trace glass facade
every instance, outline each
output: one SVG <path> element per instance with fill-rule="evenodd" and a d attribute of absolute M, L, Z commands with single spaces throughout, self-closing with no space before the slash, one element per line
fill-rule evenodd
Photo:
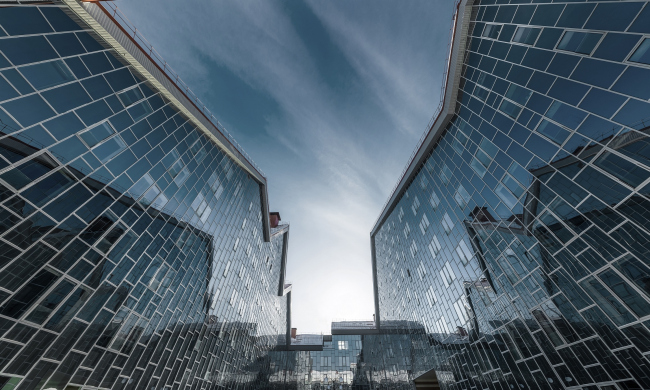
<path fill-rule="evenodd" d="M 282 295 L 289 225 L 279 225 L 265 238 L 262 215 L 264 207 L 260 183 L 192 120 L 129 62 L 63 5 L 56 4 L 0 7 L 0 332 L 0 390 L 75 389 L 171 389 L 266 388 L 270 371 L 270 351 L 285 345 L 289 295 Z"/>
<path fill-rule="evenodd" d="M 337 334 L 335 325 L 345 325 L 345 334 L 315 335 L 322 340 L 322 350 L 311 350 L 271 352 L 273 373 L 268 383 L 270 387 L 275 389 L 320 390 L 359 390 L 412 389 L 411 372 L 429 361 L 425 356 L 432 356 L 433 350 L 429 342 L 422 343 L 412 336 L 417 333 L 424 334 L 424 330 L 419 323 L 406 321 L 385 321 L 383 329 L 379 331 L 374 327 L 357 327 L 357 322 L 332 322 L 332 332 Z"/>
<path fill-rule="evenodd" d="M 460 59 L 453 72 L 460 75 L 458 91 L 452 99 L 453 117 L 431 132 L 438 132 L 399 189 L 372 232 L 378 321 L 408 320 L 417 325 L 409 331 L 414 344 L 429 345 L 412 359 L 423 363 L 410 371 L 410 380 L 433 368 L 443 389 L 650 389 L 650 233 L 649 214 L 650 162 L 648 122 L 650 115 L 650 5 L 643 1 L 600 2 L 484 0 L 461 2 L 459 10 L 466 24 L 456 26 L 468 35 L 455 50 Z"/>

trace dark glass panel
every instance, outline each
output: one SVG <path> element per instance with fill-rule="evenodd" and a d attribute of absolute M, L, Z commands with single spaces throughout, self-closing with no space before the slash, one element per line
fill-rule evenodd
<path fill-rule="evenodd" d="M 45 328 L 56 331 L 61 331 L 68 323 L 85 303 L 92 293 L 82 287 L 76 290 L 50 319 L 46 324 Z M 70 330 L 77 326 L 72 324 Z M 72 338 L 76 341 L 76 336 Z M 81 325 L 77 321 L 74 322 Z"/>
<path fill-rule="evenodd" d="M 639 40 L 639 35 L 608 33 L 602 41 L 593 56 L 596 57 L 619 62 L 624 60 Z"/>
<path fill-rule="evenodd" d="M 21 124 L 26 127 L 49 118 L 55 115 L 54 111 L 50 107 L 40 95 L 32 95 L 4 103 L 2 107 L 6 110 Z"/>
<path fill-rule="evenodd" d="M 77 38 L 75 34 L 70 33 L 68 34 L 60 34 L 48 35 L 47 38 L 50 43 L 55 49 L 61 57 L 65 57 L 82 54 L 86 52 L 82 44 Z"/>
<path fill-rule="evenodd" d="M 81 28 L 77 23 L 73 21 L 71 17 L 66 14 L 61 8 L 53 7 L 40 7 L 41 12 L 45 15 L 49 22 L 57 32 L 80 30 Z"/>
<path fill-rule="evenodd" d="M 637 14 L 643 5 L 641 2 L 624 2 L 622 3 L 600 3 L 590 17 L 585 26 L 586 29 L 605 30 L 622 31 L 626 30 Z"/>
<path fill-rule="evenodd" d="M 60 284 L 54 288 L 25 319 L 28 321 L 34 322 L 41 325 L 47 318 L 65 298 L 68 294 L 74 288 L 74 284 L 64 280 Z"/>
<path fill-rule="evenodd" d="M 22 288 L 14 294 L 12 298 L 2 306 L 0 308 L 0 314 L 2 314 L 14 318 L 18 318 L 29 309 L 32 304 L 58 279 L 58 276 L 48 271 L 44 270 L 40 272 Z"/>
<path fill-rule="evenodd" d="M 0 39 L 0 49 L 7 58 L 15 65 L 21 65 L 34 62 L 45 61 L 50 59 L 57 58 L 57 54 L 47 40 L 42 36 L 34 36 L 30 37 L 25 37 L 6 39 Z"/>
<path fill-rule="evenodd" d="M 89 103 L 91 99 L 83 88 L 80 83 L 72 83 L 58 88 L 42 92 L 42 96 L 46 99 L 55 110 L 60 113 L 68 111 L 84 104 Z"/>
<path fill-rule="evenodd" d="M 622 75 L 614 85 L 612 90 L 637 97 L 641 99 L 646 100 L 650 98 L 650 70 L 636 67 L 630 66 Z"/>
<path fill-rule="evenodd" d="M 0 23 L 7 33 L 11 35 L 28 35 L 52 32 L 52 29 L 49 25 L 46 20 L 36 7 L 5 7 L 0 10 Z"/>

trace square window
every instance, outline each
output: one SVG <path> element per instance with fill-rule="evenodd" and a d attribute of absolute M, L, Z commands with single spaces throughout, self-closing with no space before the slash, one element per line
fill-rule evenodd
<path fill-rule="evenodd" d="M 503 99 L 500 105 L 499 110 L 501 111 L 513 119 L 517 119 L 518 116 L 522 109 L 522 107 L 506 99 Z"/>
<path fill-rule="evenodd" d="M 557 49 L 589 55 L 600 40 L 603 34 L 597 33 L 588 33 L 573 31 L 566 31 L 557 47 Z"/>
<path fill-rule="evenodd" d="M 423 235 L 427 232 L 426 231 L 429 226 L 429 222 L 427 217 L 426 214 L 423 214 L 420 224 L 420 228 Z"/>
<path fill-rule="evenodd" d="M 442 224 L 444 229 L 447 234 L 450 234 L 454 227 L 454 224 L 451 218 L 448 213 L 445 213 L 442 220 Z"/>
<path fill-rule="evenodd" d="M 434 210 L 437 208 L 440 203 L 440 200 L 438 196 L 435 191 L 432 191 L 431 197 L 430 198 L 430 202 Z"/>
<path fill-rule="evenodd" d="M 412 255 L 412 257 L 415 257 L 417 253 L 418 249 L 416 244 L 414 240 L 413 240 L 410 247 L 410 251 Z"/>
<path fill-rule="evenodd" d="M 534 44 L 541 30 L 540 28 L 524 27 L 518 27 L 513 37 L 512 41 L 515 42 L 531 45 L 535 45 Z"/>
<path fill-rule="evenodd" d="M 436 236 L 433 236 L 433 237 L 428 247 L 431 253 L 433 259 L 434 257 L 434 260 L 438 253 L 441 249 L 441 245 L 438 240 Z"/>
<path fill-rule="evenodd" d="M 418 210 L 420 206 L 420 202 L 417 196 L 415 196 L 412 206 L 412 210 L 414 215 L 417 215 Z"/>
<path fill-rule="evenodd" d="M 459 206 L 462 208 L 465 208 L 471 199 L 470 195 L 469 194 L 462 185 L 460 185 L 455 193 L 454 198 Z"/>
<path fill-rule="evenodd" d="M 461 240 L 456 248 L 456 251 L 464 265 L 466 265 L 473 256 L 473 254 L 464 240 Z"/>
<path fill-rule="evenodd" d="M 484 29 L 483 32 L 482 36 L 495 39 L 498 38 L 500 32 L 502 27 L 502 25 L 490 24 L 486 24 Z"/>

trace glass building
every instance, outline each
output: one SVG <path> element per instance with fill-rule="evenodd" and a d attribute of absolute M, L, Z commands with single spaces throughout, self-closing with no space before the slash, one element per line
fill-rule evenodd
<path fill-rule="evenodd" d="M 442 104 L 371 232 L 376 321 L 380 330 L 386 321 L 409 320 L 412 342 L 427 347 L 415 350 L 409 380 L 432 374 L 443 389 L 650 389 L 650 199 L 650 141 L 649 135 L 650 103 L 650 4 L 644 1 L 462 0 L 457 4 Z"/>
<path fill-rule="evenodd" d="M 286 347 L 291 286 L 284 284 L 289 228 L 269 213 L 265 177 L 216 121 L 137 34 L 107 5 L 65 0 L 24 5 L 4 2 L 0 15 L 0 390 L 12 390 L 268 388 L 272 351 Z"/>
<path fill-rule="evenodd" d="M 432 348 L 428 342 L 424 343 L 412 336 L 425 333 L 423 327 L 418 323 L 406 321 L 384 321 L 382 329 L 378 330 L 373 321 L 338 321 L 332 323 L 330 335 L 314 334 L 292 334 L 289 351 L 271 352 L 273 372 L 269 381 L 269 388 L 278 389 L 317 390 L 350 390 L 411 389 L 412 385 L 410 373 L 422 363 L 421 356 L 432 356 Z"/>

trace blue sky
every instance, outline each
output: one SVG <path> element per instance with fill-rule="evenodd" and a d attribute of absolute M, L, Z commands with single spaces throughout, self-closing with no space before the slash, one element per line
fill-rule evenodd
<path fill-rule="evenodd" d="M 291 223 L 287 280 L 293 283 L 292 324 L 300 332 L 328 332 L 332 319 L 372 319 L 373 307 L 369 233 L 402 169 L 438 104 L 452 13 L 452 0 L 332 0 L 328 1 L 266 0 L 227 1 L 215 0 L 117 0 L 116 4 L 226 127 L 267 175 L 271 208 Z"/>

